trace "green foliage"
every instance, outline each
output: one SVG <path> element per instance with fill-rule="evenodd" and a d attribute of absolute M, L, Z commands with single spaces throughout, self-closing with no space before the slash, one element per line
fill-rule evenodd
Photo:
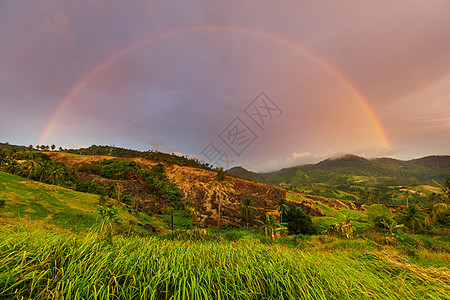
<path fill-rule="evenodd" d="M 141 169 L 140 165 L 133 161 L 128 161 L 121 159 L 105 159 L 100 161 L 89 164 L 97 167 L 101 171 L 100 175 L 105 178 L 109 179 L 118 180 L 130 180 L 138 178 L 138 173 Z"/>
<path fill-rule="evenodd" d="M 169 181 L 165 173 L 164 165 L 160 163 L 152 167 L 151 171 L 145 170 L 137 163 L 133 161 L 129 161 L 122 159 L 105 159 L 100 161 L 88 164 L 84 164 L 78 169 L 81 171 L 99 175 L 106 178 L 116 180 L 141 180 L 149 190 L 158 196 L 168 201 L 170 205 L 178 209 L 182 208 L 181 193 L 175 185 Z M 123 194 L 115 184 L 106 189 L 105 195 L 112 198 L 119 199 L 125 203 L 130 204 L 132 196 Z M 98 189 L 90 186 L 89 188 L 93 188 L 97 193 Z"/>
<path fill-rule="evenodd" d="M 113 230 L 113 226 L 114 222 L 119 220 L 118 215 L 117 217 L 118 212 L 118 208 L 113 206 L 109 207 L 99 206 L 98 208 L 98 212 L 100 215 L 102 219 L 99 229 L 101 235 L 108 243 L 112 243 Z"/>
<path fill-rule="evenodd" d="M 139 174 L 141 178 L 144 182 L 147 187 L 157 195 L 167 200 L 174 209 L 180 209 L 184 206 L 181 200 L 181 193 L 179 189 L 171 182 L 169 180 L 165 174 L 164 165 L 160 164 L 153 166 L 151 172 L 145 170 L 141 170 Z"/>
<path fill-rule="evenodd" d="M 277 210 L 280 214 L 280 221 L 282 224 L 283 220 L 282 218 L 284 213 L 285 214 L 286 214 L 289 208 L 287 199 L 282 197 L 280 197 L 276 202 L 276 208 Z"/>
<path fill-rule="evenodd" d="M 7 205 L 3 208 L 4 216 L 3 220 L 13 224 L 22 223 L 29 224 L 45 224 L 46 227 L 53 228 L 60 228 L 66 230 L 79 230 L 84 231 L 96 225 L 98 217 L 97 204 L 108 205 L 107 200 L 103 203 L 100 202 L 98 195 L 89 194 L 78 192 L 64 188 L 45 184 L 28 180 L 8 173 L 0 172 L 0 199 L 5 200 Z M 118 216 L 123 220 L 127 222 L 134 218 L 123 208 L 119 210 Z"/>
<path fill-rule="evenodd" d="M 375 228 L 380 229 L 385 231 L 389 229 L 389 224 L 391 224 L 395 221 L 390 216 L 384 215 L 375 215 L 374 217 L 373 215 L 372 221 L 374 225 Z"/>
<path fill-rule="evenodd" d="M 290 204 L 285 214 L 283 214 L 284 220 L 287 224 L 288 229 L 290 234 L 303 234 L 307 235 L 316 234 L 317 230 L 309 216 L 303 212 L 301 208 L 294 205 Z"/>
<path fill-rule="evenodd" d="M 76 184 L 75 190 L 81 192 L 89 193 L 93 194 L 104 195 L 103 191 L 103 187 L 97 184 L 89 182 L 85 182 L 87 183 L 80 183 Z"/>
<path fill-rule="evenodd" d="M 63 151 L 70 154 L 85 155 L 93 155 L 110 156 L 126 158 L 131 158 L 140 157 L 148 159 L 156 162 L 167 163 L 171 163 L 183 166 L 188 166 L 195 167 L 203 169 L 211 170 L 211 166 L 208 164 L 200 161 L 196 159 L 192 159 L 185 156 L 179 156 L 172 154 L 164 153 L 157 151 L 140 151 L 112 146 L 101 146 L 93 145 L 87 148 L 75 149 L 67 149 Z"/>
<path fill-rule="evenodd" d="M 249 220 L 254 217 L 255 209 L 253 206 L 253 201 L 252 199 L 248 197 L 244 197 L 241 202 L 240 204 L 239 211 L 243 219 L 245 219 L 246 223 L 247 231 L 248 231 L 249 224 Z"/>
<path fill-rule="evenodd" d="M 0 201 L 0 209 L 1 209 L 6 206 L 6 201 L 2 199 Z"/>
<path fill-rule="evenodd" d="M 398 217 L 400 221 L 411 227 L 412 227 L 413 234 L 415 234 L 415 226 L 421 226 L 425 218 L 419 212 L 419 208 L 416 204 L 412 204 L 408 206 L 402 211 L 401 211 Z"/>
<path fill-rule="evenodd" d="M 371 243 L 361 240 L 345 240 L 328 237 L 322 241 L 298 238 L 302 245 L 309 245 L 314 251 L 304 251 L 293 247 L 273 243 L 264 244 L 251 237 L 230 241 L 221 241 L 220 237 L 203 230 L 197 230 L 192 233 L 180 232 L 175 240 L 162 240 L 157 237 L 140 238 L 116 236 L 113 244 L 99 243 L 95 233 L 85 236 L 23 228 L 5 229 L 0 230 L 0 275 L 0 298 L 35 299 L 48 299 L 56 296 L 73 299 L 278 299 L 447 299 L 450 292 L 447 269 L 438 270 L 412 262 L 390 251 L 377 252 Z M 404 241 L 418 247 L 429 242 L 440 247 L 437 242 L 428 239 Z"/>
<path fill-rule="evenodd" d="M 0 171 L 3 171 L 29 179 L 55 185 L 59 185 L 71 188 L 77 179 L 76 173 L 73 171 L 69 172 L 66 166 L 60 162 L 52 162 L 49 156 L 43 153 L 31 152 L 29 151 L 17 152 L 13 150 L 7 153 L 0 150 Z"/>

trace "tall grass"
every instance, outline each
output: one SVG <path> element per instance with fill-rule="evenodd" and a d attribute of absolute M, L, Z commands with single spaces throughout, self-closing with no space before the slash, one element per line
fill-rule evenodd
<path fill-rule="evenodd" d="M 438 271 L 404 262 L 387 253 L 380 255 L 363 247 L 356 249 L 336 249 L 332 251 L 305 252 L 294 248 L 280 245 L 266 245 L 251 237 L 246 237 L 236 241 L 217 241 L 163 240 L 153 237 L 139 238 L 116 236 L 112 245 L 101 242 L 95 232 L 84 236 L 56 233 L 35 229 L 14 229 L 3 227 L 0 232 L 0 298 L 32 299 L 444 299 L 450 295 L 450 277 L 447 269 L 443 268 Z"/>

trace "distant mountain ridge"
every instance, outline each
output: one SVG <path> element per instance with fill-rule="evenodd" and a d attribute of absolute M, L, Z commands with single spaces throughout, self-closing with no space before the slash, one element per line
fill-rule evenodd
<path fill-rule="evenodd" d="M 381 158 L 367 159 L 356 155 L 349 154 L 335 158 L 329 158 L 314 164 L 308 164 L 282 169 L 278 171 L 263 173 L 258 173 L 247 170 L 241 166 L 232 168 L 228 172 L 230 175 L 273 184 L 286 183 L 305 183 L 309 177 L 313 181 L 314 177 L 337 174 L 342 175 L 371 176 L 382 176 L 407 179 L 426 180 L 441 180 L 450 176 L 450 155 L 436 155 L 410 160 L 401 160 L 383 157 Z"/>

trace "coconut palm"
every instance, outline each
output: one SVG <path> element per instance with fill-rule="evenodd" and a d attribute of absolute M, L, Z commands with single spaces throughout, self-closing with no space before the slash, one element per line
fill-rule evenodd
<path fill-rule="evenodd" d="M 428 225 L 432 224 L 433 222 L 437 220 L 439 216 L 446 213 L 450 211 L 450 207 L 447 204 L 443 203 L 438 203 L 434 205 L 431 212 L 425 219 L 425 224 Z"/>
<path fill-rule="evenodd" d="M 221 167 L 216 170 L 216 175 L 215 180 L 210 183 L 209 187 L 216 192 L 217 197 L 219 201 L 218 214 L 218 218 L 217 231 L 219 232 L 220 228 L 221 216 L 221 212 L 222 198 L 227 197 L 229 192 L 233 192 L 234 190 L 232 188 L 233 185 L 231 181 L 227 180 L 227 174 L 225 170 Z"/>
<path fill-rule="evenodd" d="M 450 198 L 450 178 L 447 178 L 444 183 L 442 185 L 437 182 L 433 180 L 436 185 L 440 188 L 441 192 L 443 195 L 444 200 L 447 202 L 449 202 Z"/>
<path fill-rule="evenodd" d="M 0 150 L 0 168 L 3 167 L 4 163 L 5 165 L 7 161 L 7 156 L 5 152 Z"/>
<path fill-rule="evenodd" d="M 433 192 L 434 193 L 429 194 L 427 198 L 427 202 L 428 208 L 433 209 L 434 205 L 439 202 L 440 202 L 440 195 L 437 194 Z"/>
<path fill-rule="evenodd" d="M 393 206 L 394 204 L 394 197 L 396 194 L 396 190 L 395 189 L 391 189 L 389 192 L 391 195 L 392 201 Z"/>
<path fill-rule="evenodd" d="M 242 217 L 245 218 L 246 221 L 247 233 L 249 229 L 249 219 L 254 216 L 255 209 L 253 206 L 253 201 L 250 197 L 246 197 L 242 199 L 239 210 L 241 214 Z"/>
<path fill-rule="evenodd" d="M 380 204 L 380 200 L 382 197 L 382 195 L 380 191 L 378 190 L 377 189 L 374 193 L 374 197 L 377 198 L 378 202 L 378 204 Z"/>
<path fill-rule="evenodd" d="M 366 198 L 369 204 L 372 200 L 373 200 L 374 196 L 370 191 L 367 191 L 365 197 L 366 195 Z"/>
<path fill-rule="evenodd" d="M 11 159 L 9 160 L 8 161 L 5 170 L 10 173 L 15 175 L 21 165 L 15 159 Z"/>
<path fill-rule="evenodd" d="M 33 154 L 28 155 L 31 158 L 24 163 L 24 170 L 26 173 L 28 179 L 35 178 L 37 177 L 37 175 L 42 167 L 42 162 Z"/>
<path fill-rule="evenodd" d="M 281 197 L 277 200 L 276 204 L 276 208 L 280 214 L 280 223 L 282 223 L 282 215 L 286 213 L 287 212 L 289 207 L 288 206 L 288 202 L 286 198 Z"/>
<path fill-rule="evenodd" d="M 413 234 L 415 234 L 415 224 L 420 225 L 421 221 L 423 220 L 423 216 L 419 213 L 419 208 L 416 204 L 411 204 L 406 207 L 400 214 L 400 218 L 403 222 L 408 223 L 412 225 Z"/>
<path fill-rule="evenodd" d="M 409 198 L 411 197 L 411 193 L 407 190 L 403 191 L 403 196 L 406 200 L 406 205 L 409 206 Z"/>
<path fill-rule="evenodd" d="M 50 164 L 50 167 L 48 173 L 48 179 L 49 183 L 56 185 L 60 185 L 63 181 L 65 174 L 66 176 L 66 171 L 62 166 L 55 164 Z"/>

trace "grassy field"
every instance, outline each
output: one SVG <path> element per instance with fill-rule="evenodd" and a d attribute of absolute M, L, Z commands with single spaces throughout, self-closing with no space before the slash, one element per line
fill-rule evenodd
<path fill-rule="evenodd" d="M 99 220 L 97 209 L 100 196 L 77 192 L 59 187 L 35 182 L 0 172 L 0 199 L 6 200 L 6 206 L 0 209 L 0 299 L 447 299 L 450 292 L 450 274 L 449 270 L 450 238 L 419 235 L 400 235 L 394 240 L 387 238 L 380 233 L 369 231 L 369 214 L 388 214 L 387 208 L 377 205 L 367 206 L 365 211 L 336 210 L 321 204 L 316 204 L 330 217 L 313 219 L 315 223 L 333 224 L 342 221 L 345 216 L 351 218 L 359 238 L 351 240 L 326 235 L 308 236 L 286 236 L 274 241 L 266 239 L 262 231 L 252 228 L 248 234 L 245 228 L 224 230 L 218 235 L 214 227 L 206 230 L 192 227 L 190 218 L 185 217 L 181 211 L 175 211 L 175 236 L 171 235 L 168 227 L 169 217 L 165 215 L 150 216 L 140 213 L 141 221 L 152 223 L 163 234 L 146 236 L 141 226 L 132 231 L 120 230 L 123 226 L 116 223 L 112 242 L 108 242 L 98 228 Z M 118 215 L 123 225 L 136 218 L 120 205 Z"/>
<path fill-rule="evenodd" d="M 112 245 L 100 241 L 94 232 L 84 236 L 73 234 L 52 233 L 44 230 L 10 226 L 2 229 L 0 236 L 0 297 L 20 299 L 24 298 L 43 299 L 446 299 L 450 293 L 450 275 L 447 268 L 425 267 L 410 261 L 392 248 L 387 247 L 375 248 L 370 243 L 359 240 L 347 240 L 333 239 L 309 246 L 307 251 L 297 247 L 274 244 L 265 244 L 249 235 L 236 241 L 161 240 L 155 237 L 139 238 L 115 237 Z"/>
<path fill-rule="evenodd" d="M 100 196 L 92 194 L 79 192 L 61 187 L 28 180 L 8 173 L 0 172 L 0 199 L 5 200 L 6 206 L 0 210 L 0 224 L 19 224 L 42 227 L 47 229 L 70 230 L 87 230 L 99 223 L 99 215 L 97 210 L 100 202 Z M 117 205 L 115 200 L 107 199 L 108 203 L 116 205 L 119 208 L 118 213 L 119 222 L 126 224 L 131 220 L 137 219 L 127 211 L 123 204 Z M 157 221 L 141 212 L 140 219 L 156 226 L 159 225 Z M 135 226 L 137 231 L 145 231 L 140 227 Z"/>

